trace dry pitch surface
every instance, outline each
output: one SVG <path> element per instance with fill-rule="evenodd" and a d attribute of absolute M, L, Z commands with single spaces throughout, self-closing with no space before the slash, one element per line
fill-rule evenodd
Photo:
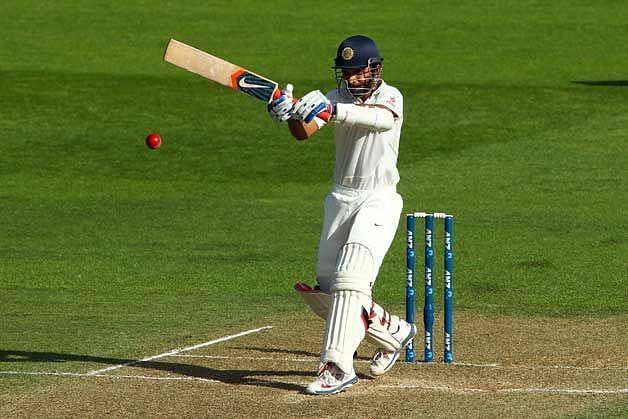
<path fill-rule="evenodd" d="M 368 376 L 368 358 L 374 349 L 366 343 L 362 346 L 355 364 L 361 379 L 357 385 L 339 395 L 323 397 L 302 394 L 303 387 L 313 379 L 323 324 L 308 313 L 299 313 L 290 319 L 270 318 L 266 324 L 250 325 L 227 336 L 211 336 L 194 348 L 165 348 L 162 354 L 148 354 L 145 361 L 130 364 L 113 360 L 99 364 L 97 358 L 78 366 L 75 372 L 55 375 L 54 363 L 42 364 L 38 377 L 44 384 L 29 394 L 0 395 L 0 417 L 132 417 L 423 417 L 439 418 L 464 417 L 500 418 L 509 417 L 543 418 L 594 411 L 610 403 L 625 403 L 628 396 L 628 317 L 614 317 L 601 320 L 579 319 L 485 317 L 469 313 L 459 313 L 456 319 L 455 364 L 448 366 L 438 363 L 409 365 L 401 361 L 384 377 L 374 379 Z M 273 326 L 238 336 L 233 335 L 266 326 Z M 14 374 L 4 369 L 0 377 Z M 436 350 L 442 349 L 438 335 Z"/>

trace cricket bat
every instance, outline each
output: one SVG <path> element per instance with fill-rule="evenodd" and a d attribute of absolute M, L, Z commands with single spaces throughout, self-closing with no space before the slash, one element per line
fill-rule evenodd
<path fill-rule="evenodd" d="M 281 96 L 281 90 L 277 82 L 255 73 L 244 68 L 179 41 L 171 38 L 165 52 L 164 59 L 167 62 L 237 91 L 241 92 L 268 103 Z M 316 115 L 327 122 L 330 116 L 326 111 Z"/>

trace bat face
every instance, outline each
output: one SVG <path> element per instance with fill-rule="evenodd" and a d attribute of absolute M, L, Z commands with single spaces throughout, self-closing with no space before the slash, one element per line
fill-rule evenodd
<path fill-rule="evenodd" d="M 203 51 L 171 38 L 165 52 L 164 60 L 179 67 L 235 90 L 241 92 L 268 103 L 282 95 L 278 83 Z M 324 111 L 316 115 L 327 122 L 331 117 L 328 112 Z"/>
<path fill-rule="evenodd" d="M 164 56 L 164 60 L 182 68 L 233 89 L 249 95 L 269 103 L 274 97 L 279 95 L 278 83 L 217 57 L 171 38 Z"/>

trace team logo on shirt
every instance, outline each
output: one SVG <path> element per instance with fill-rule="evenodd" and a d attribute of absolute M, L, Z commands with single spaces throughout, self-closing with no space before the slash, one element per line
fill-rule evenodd
<path fill-rule="evenodd" d="M 396 103 L 395 97 L 391 96 L 387 101 L 387 103 L 394 106 Z"/>
<path fill-rule="evenodd" d="M 354 54 L 354 50 L 350 47 L 345 47 L 342 51 L 342 58 L 345 60 L 350 60 L 353 58 Z"/>

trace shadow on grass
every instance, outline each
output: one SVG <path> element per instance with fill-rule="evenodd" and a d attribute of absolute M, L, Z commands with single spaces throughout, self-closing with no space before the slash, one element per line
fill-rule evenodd
<path fill-rule="evenodd" d="M 571 83 L 587 85 L 594 86 L 616 86 L 614 87 L 628 86 L 628 80 L 607 80 L 593 81 L 589 81 L 583 80 L 585 81 L 572 81 Z"/>
<path fill-rule="evenodd" d="M 314 372 L 288 370 L 284 371 L 254 370 L 221 370 L 194 365 L 151 361 L 143 362 L 133 359 L 126 359 L 48 352 L 36 352 L 9 350 L 0 350 L 0 363 L 5 362 L 17 363 L 24 362 L 46 362 L 50 363 L 71 362 L 88 362 L 109 365 L 117 365 L 128 364 L 129 367 L 149 369 L 168 372 L 191 377 L 215 380 L 227 384 L 260 386 L 302 392 L 304 388 L 300 385 L 260 378 L 266 376 L 302 376 L 313 378 Z"/>
<path fill-rule="evenodd" d="M 258 351 L 264 353 L 280 353 L 293 355 L 298 356 L 302 356 L 313 357 L 313 362 L 318 360 L 320 354 L 312 352 L 304 351 L 299 351 L 283 349 L 273 348 L 252 347 L 232 347 L 230 348 L 235 350 L 252 351 Z M 370 361 L 371 357 L 362 356 L 358 356 L 357 350 L 353 357 L 354 359 L 366 361 Z"/>
<path fill-rule="evenodd" d="M 319 354 L 313 352 L 292 350 L 286 349 L 273 348 L 263 347 L 239 346 L 233 346 L 229 348 L 235 350 L 249 351 L 253 351 L 265 353 L 277 353 L 288 354 L 296 356 L 304 356 L 309 357 L 318 358 Z"/>

